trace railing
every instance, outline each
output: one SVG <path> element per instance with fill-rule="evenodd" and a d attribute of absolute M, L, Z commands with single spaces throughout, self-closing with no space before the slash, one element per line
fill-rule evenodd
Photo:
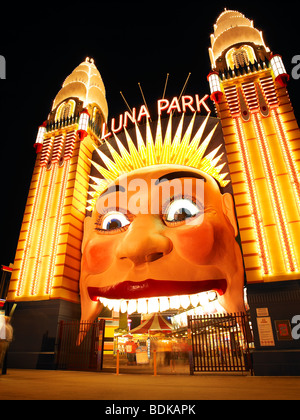
<path fill-rule="evenodd" d="M 62 370 L 100 371 L 102 369 L 103 357 L 103 349 L 105 325 L 105 320 L 101 320 L 92 323 L 88 322 L 71 321 L 71 322 L 60 321 L 59 326 L 59 338 L 57 346 L 57 351 L 56 368 Z M 82 342 L 78 345 L 78 339 L 82 333 Z"/>
<path fill-rule="evenodd" d="M 50 132 L 59 129 L 79 123 L 79 115 L 69 117 L 60 119 L 54 122 L 48 122 L 46 126 L 46 132 Z M 101 133 L 101 128 L 97 122 L 93 121 L 90 118 L 88 126 L 91 131 L 98 137 L 100 137 Z"/>
<path fill-rule="evenodd" d="M 79 115 L 75 116 L 74 114 L 74 116 L 61 119 L 51 123 L 52 122 L 48 122 L 46 127 L 46 131 L 49 132 L 65 127 L 75 124 L 78 124 L 79 120 Z"/>
<path fill-rule="evenodd" d="M 250 349 L 250 344 L 252 341 L 252 335 L 247 314 L 241 313 L 239 314 L 192 316 L 188 316 L 188 326 L 191 331 L 193 359 L 193 365 L 192 370 L 195 372 L 241 372 L 252 371 L 252 367 Z"/>

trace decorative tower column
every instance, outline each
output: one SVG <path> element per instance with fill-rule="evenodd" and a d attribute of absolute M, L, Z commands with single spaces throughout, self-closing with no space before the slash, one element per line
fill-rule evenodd
<path fill-rule="evenodd" d="M 89 186 L 90 160 L 95 146 L 98 146 L 102 124 L 106 121 L 108 112 L 104 86 L 99 72 L 92 59 L 87 58 L 85 62 L 81 63 L 65 80 L 61 89 L 54 100 L 52 109 L 46 121 L 39 127 L 35 147 L 37 155 L 16 253 L 8 296 L 8 301 L 17 303 L 16 319 L 25 302 L 44 302 L 43 310 L 47 311 L 47 301 L 56 302 L 59 306 L 62 301 L 79 305 L 79 285 L 83 223 L 85 217 Z"/>
<path fill-rule="evenodd" d="M 253 317 L 257 316 L 256 308 L 266 308 L 265 313 L 275 319 L 287 319 L 290 323 L 300 302 L 299 280 L 300 276 L 300 180 L 299 172 L 300 164 L 300 133 L 286 87 L 289 79 L 280 56 L 273 54 L 265 44 L 262 33 L 254 27 L 253 22 L 237 11 L 225 10 L 219 17 L 214 27 L 214 33 L 211 37 L 211 47 L 209 51 L 212 71 L 208 76 L 211 92 L 211 98 L 215 102 L 217 113 L 221 119 L 234 195 L 248 286 L 248 297 Z M 274 338 L 267 343 L 256 333 L 256 348 L 282 347 L 283 343 L 276 339 L 277 332 L 274 321 L 272 325 Z M 296 344 L 291 338 L 284 348 L 294 348 Z M 287 292 L 290 296 L 291 301 L 287 302 Z M 258 333 L 256 322 L 253 329 Z M 278 304 L 274 307 L 274 298 Z"/>

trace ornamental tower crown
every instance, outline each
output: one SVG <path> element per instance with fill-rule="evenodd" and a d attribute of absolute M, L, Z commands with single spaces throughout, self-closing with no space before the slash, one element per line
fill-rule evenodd
<path fill-rule="evenodd" d="M 225 10 L 219 17 L 214 27 L 214 34 L 211 35 L 211 47 L 209 51 L 212 69 L 218 71 L 222 72 L 245 66 L 245 65 L 254 64 L 269 58 L 270 52 L 269 48 L 265 44 L 262 32 L 255 28 L 253 22 L 248 19 L 241 13 L 237 11 Z"/>

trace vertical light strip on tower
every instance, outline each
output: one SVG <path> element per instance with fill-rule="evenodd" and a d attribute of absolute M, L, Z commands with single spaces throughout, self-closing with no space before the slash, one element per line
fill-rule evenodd
<path fill-rule="evenodd" d="M 57 170 L 57 166 L 55 164 L 51 170 L 51 171 L 49 184 L 47 194 L 43 211 L 42 216 L 41 225 L 41 229 L 38 236 L 37 243 L 37 249 L 35 257 L 34 267 L 32 277 L 30 292 L 31 295 L 35 295 L 37 292 L 39 275 L 42 262 L 41 257 L 42 257 L 43 243 L 45 236 L 47 232 L 47 228 L 49 220 L 49 214 L 53 197 L 53 195 Z"/>
<path fill-rule="evenodd" d="M 49 264 L 47 271 L 44 293 L 47 294 L 51 294 L 57 251 L 59 239 L 59 232 L 61 225 L 62 216 L 64 205 L 63 207 L 64 202 L 68 177 L 70 166 L 70 159 L 73 153 L 76 137 L 75 131 L 68 132 L 66 135 L 64 150 L 60 158 L 64 160 L 64 166 L 63 173 L 57 207 L 58 211 L 56 215 L 52 236 L 51 242 Z"/>
<path fill-rule="evenodd" d="M 23 295 L 24 291 L 24 287 L 25 279 L 27 271 L 29 253 L 33 235 L 33 232 L 35 227 L 35 223 L 36 213 L 38 208 L 40 204 L 41 192 L 41 187 L 43 184 L 46 170 L 43 165 L 40 169 L 37 186 L 31 213 L 30 212 L 30 217 L 25 241 L 24 246 L 24 253 L 21 262 L 19 277 L 16 295 L 19 297 Z"/>
<path fill-rule="evenodd" d="M 298 271 L 298 267 L 293 248 L 291 237 L 289 233 L 289 229 L 281 196 L 271 155 L 264 131 L 260 115 L 257 113 L 253 113 L 253 123 L 257 137 L 263 163 L 271 197 L 273 204 L 273 208 L 279 232 L 281 245 L 282 247 L 287 272 L 293 272 Z"/>
<path fill-rule="evenodd" d="M 55 219 L 54 224 L 51 241 L 49 262 L 49 266 L 47 271 L 47 275 L 45 283 L 45 287 L 44 291 L 46 295 L 51 293 L 51 289 L 54 271 L 56 255 L 59 237 L 59 229 L 61 224 L 61 220 L 63 208 L 63 203 L 65 196 L 66 186 L 68 178 L 67 177 L 69 171 L 70 161 L 71 160 L 67 160 L 64 164 L 63 174 L 58 201 L 58 205 L 57 206 L 58 212 Z"/>
<path fill-rule="evenodd" d="M 251 210 L 251 217 L 252 217 L 256 240 L 258 247 L 258 252 L 261 263 L 262 270 L 264 275 L 268 275 L 272 274 L 272 269 L 266 240 L 264 227 L 258 198 L 257 196 L 254 178 L 251 167 L 251 162 L 248 154 L 246 140 L 243 131 L 242 122 L 240 117 L 234 117 L 233 120 L 236 130 L 242 161 L 241 161 L 245 175 L 247 189 L 249 197 L 249 202 Z"/>
<path fill-rule="evenodd" d="M 241 162 L 245 176 L 246 185 L 247 193 L 248 191 L 249 202 L 257 246 L 258 246 L 258 253 L 264 275 L 269 275 L 272 273 L 272 269 L 267 245 L 260 207 L 257 195 L 250 157 L 249 156 L 245 137 L 243 129 L 243 123 L 241 118 L 239 100 L 236 86 L 225 88 L 225 94 L 233 120 L 235 127 L 235 133 L 237 133 L 236 137 L 238 141 L 238 146 L 242 157 Z"/>
<path fill-rule="evenodd" d="M 46 173 L 46 166 L 51 154 L 52 147 L 54 139 L 55 138 L 51 137 L 44 140 L 43 146 L 39 162 L 41 169 L 38 180 L 38 183 L 35 196 L 33 206 L 30 215 L 29 225 L 26 237 L 24 248 L 24 252 L 22 258 L 17 290 L 17 297 L 23 296 L 24 292 L 25 283 L 27 283 L 27 279 L 28 265 L 30 261 L 30 252 L 33 242 L 32 242 L 35 235 L 37 226 L 36 224 L 37 214 L 41 204 L 42 188 L 43 187 Z"/>
<path fill-rule="evenodd" d="M 46 243 L 46 239 L 49 235 L 48 228 L 49 225 L 51 208 L 54 195 L 55 185 L 57 180 L 58 164 L 59 159 L 63 146 L 64 138 L 63 134 L 60 134 L 55 137 L 53 145 L 51 160 L 48 160 L 49 170 L 51 171 L 49 183 L 44 209 L 42 214 L 41 229 L 38 238 L 37 245 L 37 249 L 35 257 L 35 262 L 33 270 L 33 276 L 30 291 L 31 295 L 36 295 L 39 287 L 39 283 L 45 280 L 41 278 L 40 274 L 43 262 L 43 251 L 45 248 Z"/>

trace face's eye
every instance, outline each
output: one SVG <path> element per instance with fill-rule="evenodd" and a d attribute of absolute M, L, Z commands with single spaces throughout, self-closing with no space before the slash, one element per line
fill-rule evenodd
<path fill-rule="evenodd" d="M 101 219 L 97 224 L 97 230 L 108 231 L 114 232 L 115 231 L 119 231 L 123 228 L 129 225 L 130 223 L 129 219 L 123 213 L 115 211 L 116 212 L 111 212 L 107 214 L 103 217 Z"/>
<path fill-rule="evenodd" d="M 183 198 L 175 200 L 168 206 L 165 217 L 165 221 L 167 225 L 178 222 L 184 222 L 188 219 L 192 218 L 198 215 L 202 212 L 198 205 L 194 203 L 189 199 L 181 199 Z"/>

